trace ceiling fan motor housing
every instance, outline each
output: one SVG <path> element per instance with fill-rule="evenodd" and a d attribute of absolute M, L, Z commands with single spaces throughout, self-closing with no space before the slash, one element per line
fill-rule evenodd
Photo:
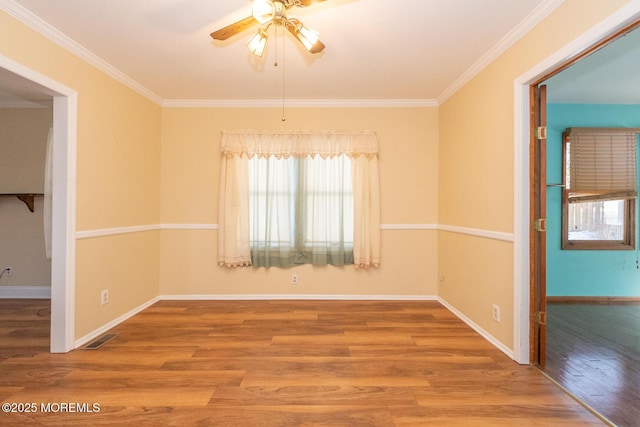
<path fill-rule="evenodd" d="M 273 2 L 273 20 L 276 24 L 283 25 L 287 18 L 286 17 L 286 8 L 287 6 L 282 2 L 278 0 L 277 0 Z"/>

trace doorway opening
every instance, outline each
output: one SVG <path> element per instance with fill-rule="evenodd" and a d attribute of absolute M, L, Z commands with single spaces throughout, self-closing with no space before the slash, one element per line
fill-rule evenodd
<path fill-rule="evenodd" d="M 546 341 L 548 320 L 546 298 L 546 263 L 547 259 L 546 236 L 546 196 L 550 186 L 558 185 L 556 180 L 549 185 L 546 181 L 546 138 L 548 133 L 544 121 L 545 85 L 553 77 L 572 66 L 584 58 L 602 49 L 640 26 L 640 4 L 634 2 L 590 31 L 519 78 L 515 81 L 516 119 L 515 149 L 516 171 L 515 183 L 516 191 L 516 242 L 515 249 L 516 293 L 516 306 L 521 309 L 516 314 L 515 332 L 519 338 L 515 341 L 520 347 L 515 350 L 520 362 L 524 361 L 545 370 L 547 350 Z M 593 407 L 592 402 L 585 402 L 588 406 Z"/>
<path fill-rule="evenodd" d="M 534 328 L 534 293 L 536 289 L 530 272 L 537 267 L 535 256 L 530 247 L 531 241 L 530 235 L 535 223 L 531 215 L 534 194 L 532 188 L 534 168 L 531 164 L 530 150 L 534 134 L 531 111 L 532 89 L 553 75 L 569 67 L 580 59 L 599 49 L 626 32 L 640 20 L 640 2 L 635 1 L 623 8 L 591 29 L 526 72 L 514 81 L 514 204 L 514 308 L 514 358 L 519 364 L 538 364 L 534 352 L 537 343 L 532 332 Z"/>
<path fill-rule="evenodd" d="M 12 76 L 12 81 L 19 81 L 27 86 L 30 91 L 37 91 L 51 96 L 53 101 L 52 162 L 53 166 L 52 183 L 52 210 L 51 263 L 51 300 L 50 351 L 56 353 L 68 352 L 75 347 L 74 323 L 75 313 L 75 240 L 76 148 L 77 110 L 77 92 L 10 59 L 0 55 L 0 70 Z"/>
<path fill-rule="evenodd" d="M 530 230 L 531 268 L 531 310 L 532 315 L 531 330 L 531 358 L 533 363 L 543 368 L 545 364 L 546 296 L 546 229 L 540 229 L 539 222 L 546 219 L 546 199 L 549 186 L 558 184 L 547 184 L 547 171 L 546 142 L 548 133 L 546 129 L 547 117 L 547 81 L 586 57 L 608 46 L 613 42 L 637 29 L 640 25 L 640 21 L 634 21 L 613 33 L 576 56 L 566 63 L 550 71 L 530 84 L 531 121 L 530 138 L 530 166 L 532 170 L 530 182 L 531 217 L 533 226 Z"/>
<path fill-rule="evenodd" d="M 636 155 L 640 93 L 635 93 L 640 30 L 636 21 L 593 46 L 560 72 L 553 72 L 532 84 L 532 93 L 549 91 L 549 103 L 533 109 L 532 126 L 547 125 L 547 132 L 537 132 L 537 137 L 532 140 L 533 151 L 539 154 L 533 158 L 532 204 L 538 218 L 547 218 L 547 232 L 534 231 L 532 237 L 532 264 L 533 312 L 546 314 L 534 316 L 532 331 L 534 345 L 532 358 L 538 367 L 575 397 L 616 425 L 630 425 L 640 417 L 640 411 L 632 403 L 640 398 L 637 369 L 640 364 L 640 348 L 635 344 L 640 337 L 637 331 L 640 306 L 638 299 L 635 240 L 636 204 L 635 196 L 622 202 L 624 212 L 605 213 L 602 201 L 583 202 L 578 197 L 572 205 L 570 197 L 575 188 L 574 179 L 567 178 L 569 164 L 573 171 L 577 159 L 584 159 L 567 148 L 575 145 L 593 132 L 628 132 L 627 149 L 616 158 L 633 165 L 630 193 L 637 188 Z M 595 221 L 599 218 L 608 224 L 607 230 L 626 229 L 627 241 L 620 235 L 615 243 L 596 241 L 601 236 L 591 232 L 601 226 Z M 580 219 L 591 223 L 568 227 L 571 208 L 582 209 Z M 590 146 L 613 153 L 621 144 L 617 142 Z M 590 78 L 597 78 L 596 84 L 579 84 Z M 616 175 L 624 170 L 623 165 L 616 163 Z M 578 238 L 568 245 L 570 234 Z M 587 134 L 574 135 L 581 130 Z M 612 175 L 599 173 L 599 177 Z"/>

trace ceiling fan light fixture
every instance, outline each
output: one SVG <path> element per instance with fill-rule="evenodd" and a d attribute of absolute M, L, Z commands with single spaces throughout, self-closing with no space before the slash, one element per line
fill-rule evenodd
<path fill-rule="evenodd" d="M 268 35 L 264 29 L 260 28 L 256 34 L 248 41 L 246 45 L 249 50 L 255 55 L 260 57 L 262 56 L 268 39 Z"/>
<path fill-rule="evenodd" d="M 252 15 L 260 24 L 264 24 L 272 20 L 274 11 L 273 6 L 271 2 L 267 0 L 254 0 L 252 8 Z"/>
<path fill-rule="evenodd" d="M 319 39 L 319 33 L 316 31 L 307 27 L 301 23 L 296 26 L 296 35 L 297 39 L 301 42 L 308 51 L 311 52 Z"/>
<path fill-rule="evenodd" d="M 267 31 L 271 25 L 281 26 L 285 29 L 312 54 L 320 53 L 325 49 L 325 45 L 320 41 L 318 32 L 303 25 L 299 19 L 287 17 L 287 10 L 294 6 L 303 7 L 309 6 L 311 3 L 326 0 L 252 0 L 252 15 L 211 33 L 211 37 L 215 40 L 226 40 L 255 25 L 260 25 L 258 32 L 245 44 L 254 55 L 261 57 L 268 41 Z"/>

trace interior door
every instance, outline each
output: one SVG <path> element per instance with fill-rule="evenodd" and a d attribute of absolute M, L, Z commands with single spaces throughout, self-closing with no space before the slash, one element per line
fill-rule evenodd
<path fill-rule="evenodd" d="M 546 178 L 547 174 L 546 165 L 546 85 L 531 85 L 532 110 L 531 119 L 531 174 L 531 192 L 532 196 L 531 211 L 532 224 L 530 228 L 532 292 L 531 299 L 531 334 L 533 338 L 531 360 L 540 367 L 544 368 L 546 361 Z"/>

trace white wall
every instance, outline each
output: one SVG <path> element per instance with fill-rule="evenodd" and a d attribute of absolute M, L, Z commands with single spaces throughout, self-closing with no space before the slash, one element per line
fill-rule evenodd
<path fill-rule="evenodd" d="M 44 170 L 47 136 L 52 120 L 52 108 L 0 108 L 0 193 L 44 193 Z M 0 197 L 0 271 L 9 266 L 13 266 L 13 276 L 5 274 L 0 280 L 0 296 L 7 296 L 5 291 L 10 287 L 22 287 L 29 286 L 50 287 L 51 262 L 46 258 L 44 240 L 43 215 L 43 198 L 35 198 L 35 212 L 31 213 L 26 205 L 15 197 L 11 198 Z"/>

